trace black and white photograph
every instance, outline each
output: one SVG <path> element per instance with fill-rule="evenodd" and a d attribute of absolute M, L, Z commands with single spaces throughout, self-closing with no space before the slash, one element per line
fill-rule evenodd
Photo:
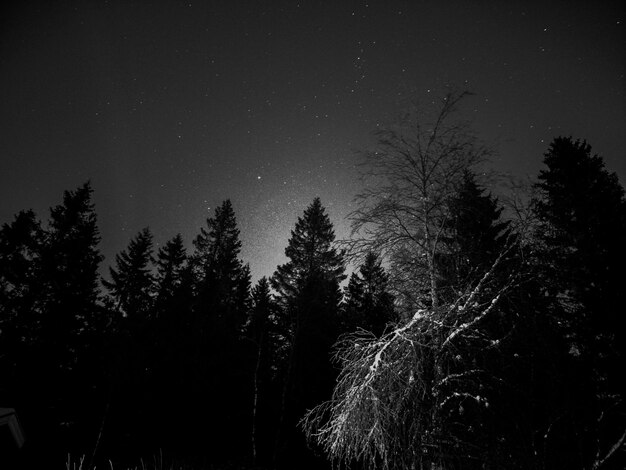
<path fill-rule="evenodd" d="M 9 0 L 0 6 L 0 470 L 622 470 L 626 468 L 626 67 L 625 3 L 617 0 Z"/>

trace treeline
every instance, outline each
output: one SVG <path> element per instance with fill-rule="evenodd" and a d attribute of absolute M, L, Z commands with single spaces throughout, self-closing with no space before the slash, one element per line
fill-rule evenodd
<path fill-rule="evenodd" d="M 330 395 L 336 373 L 330 362 L 330 349 L 341 333 L 359 327 L 379 329 L 395 318 L 381 263 L 373 256 L 350 281 L 350 292 L 343 304 L 340 284 L 345 278 L 343 253 L 335 248 L 333 227 L 319 199 L 315 199 L 295 225 L 286 252 L 289 262 L 279 267 L 271 279 L 262 278 L 252 287 L 249 268 L 240 258 L 241 243 L 232 204 L 224 200 L 193 241 L 193 252 L 187 253 L 180 234 L 155 251 L 152 232 L 146 228 L 139 232 L 119 255 L 102 280 L 97 272 L 103 259 L 98 250 L 99 237 L 90 183 L 65 193 L 61 204 L 53 209 L 45 227 L 31 210 L 20 212 L 11 223 L 4 224 L 0 232 L 1 294 L 1 402 L 17 409 L 28 439 L 25 452 L 39 463 L 65 462 L 67 453 L 86 456 L 85 466 L 110 459 L 135 463 L 164 449 L 167 455 L 184 457 L 187 461 L 242 463 L 287 468 L 315 461 L 296 425 L 306 410 Z"/>
<path fill-rule="evenodd" d="M 180 234 L 156 249 L 150 229 L 139 231 L 101 279 L 98 227 L 89 183 L 67 192 L 44 225 L 32 211 L 22 211 L 0 229 L 0 405 L 16 407 L 26 434 L 26 447 L 14 464 L 24 466 L 61 467 L 68 457 L 85 455 L 84 467 L 136 463 L 160 452 L 184 462 L 266 468 L 325 468 L 331 458 L 359 468 L 616 468 L 624 457 L 624 291 L 620 273 L 626 264 L 626 206 L 623 188 L 586 143 L 558 137 L 550 146 L 528 204 L 504 206 L 478 177 L 484 151 L 457 126 L 424 129 L 426 138 L 411 140 L 400 129 L 378 134 L 378 147 L 365 157 L 372 183 L 357 199 L 360 208 L 352 215 L 354 237 L 338 246 L 328 214 L 317 197 L 297 220 L 285 251 L 287 262 L 252 286 L 249 268 L 242 259 L 240 235 L 231 201 L 223 201 L 187 250 Z M 436 122 L 446 123 L 455 97 L 447 97 Z M 342 290 L 348 260 L 357 267 Z"/>

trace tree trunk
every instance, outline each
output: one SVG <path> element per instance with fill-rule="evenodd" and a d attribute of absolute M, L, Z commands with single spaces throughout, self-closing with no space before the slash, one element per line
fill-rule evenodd
<path fill-rule="evenodd" d="M 256 434 L 257 416 L 259 388 L 258 386 L 259 382 L 259 374 L 263 348 L 264 332 L 263 330 L 260 337 L 258 347 L 257 358 L 254 375 L 254 393 L 253 402 L 252 425 L 252 433 L 251 438 L 253 463 L 256 467 L 257 464 L 257 457 Z"/>

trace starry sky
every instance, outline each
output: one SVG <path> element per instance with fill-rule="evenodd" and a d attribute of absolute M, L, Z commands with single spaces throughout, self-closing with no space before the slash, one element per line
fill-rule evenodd
<path fill-rule="evenodd" d="M 462 108 L 480 137 L 496 149 L 492 168 L 519 176 L 536 175 L 549 142 L 557 135 L 585 138 L 625 184 L 626 178 L 626 140 L 624 8 L 621 1 L 374 1 L 100 1 L 84 0 L 56 2 L 18 2 L 0 8 L 0 223 L 9 222 L 18 210 L 32 208 L 46 221 L 49 207 L 60 203 L 63 192 L 91 179 L 102 239 L 101 246 L 107 267 L 138 231 L 149 225 L 158 245 L 180 232 L 188 245 L 221 202 L 230 197 L 237 216 L 243 244 L 242 258 L 250 263 L 254 279 L 271 274 L 279 263 L 285 262 L 284 249 L 296 220 L 315 196 L 320 196 L 341 239 L 350 232 L 345 217 L 353 208 L 352 199 L 359 189 L 355 151 L 372 145 L 371 131 L 395 119 L 415 98 L 423 100 L 440 93 L 448 83 L 477 93 Z"/>

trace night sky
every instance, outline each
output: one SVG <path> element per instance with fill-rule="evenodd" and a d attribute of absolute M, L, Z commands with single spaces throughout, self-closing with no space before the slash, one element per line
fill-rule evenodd
<path fill-rule="evenodd" d="M 464 104 L 479 136 L 495 147 L 494 169 L 520 176 L 537 174 L 546 148 L 555 135 L 586 138 L 624 185 L 626 180 L 625 41 L 622 1 L 517 2 L 513 1 L 269 1 L 161 2 L 19 2 L 0 11 L 0 223 L 9 222 L 18 210 L 32 208 L 46 221 L 49 207 L 60 203 L 63 192 L 91 179 L 107 267 L 139 230 L 148 225 L 160 244 L 180 232 L 188 245 L 224 198 L 231 198 L 242 234 L 243 259 L 251 264 L 253 279 L 272 273 L 276 265 L 285 261 L 283 251 L 296 220 L 315 196 L 320 196 L 341 238 L 348 235 L 347 214 L 358 188 L 355 150 L 370 147 L 376 126 L 393 120 L 414 99 L 442 93 L 446 83 L 468 88 L 477 94 Z"/>

